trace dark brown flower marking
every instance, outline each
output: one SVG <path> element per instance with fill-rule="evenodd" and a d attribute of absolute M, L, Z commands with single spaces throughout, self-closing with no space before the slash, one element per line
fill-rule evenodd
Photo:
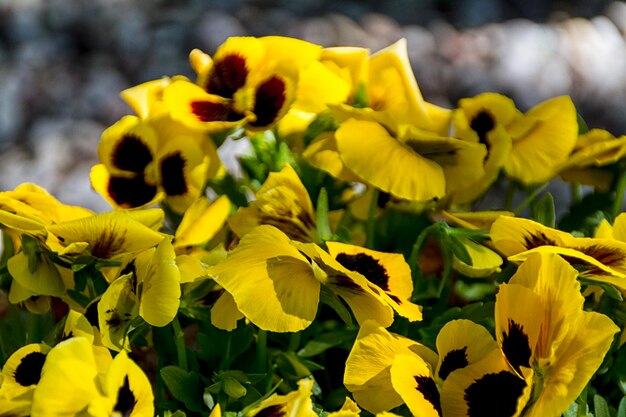
<path fill-rule="evenodd" d="M 107 188 L 107 192 L 111 199 L 118 205 L 123 208 L 130 208 L 139 207 L 148 203 L 153 199 L 157 191 L 157 187 L 146 183 L 142 175 L 132 178 L 111 176 Z"/>
<path fill-rule="evenodd" d="M 384 266 L 380 264 L 378 260 L 367 254 L 363 253 L 354 254 L 340 253 L 336 256 L 336 260 L 343 266 L 348 269 L 359 273 L 366 277 L 368 281 L 376 285 L 385 291 L 389 291 L 389 277 Z"/>
<path fill-rule="evenodd" d="M 31 352 L 22 358 L 14 373 L 15 382 L 23 386 L 29 386 L 37 384 L 40 380 L 42 368 L 45 362 L 46 356 L 43 352 Z"/>
<path fill-rule="evenodd" d="M 425 376 L 415 376 L 414 378 L 417 384 L 416 389 L 424 396 L 425 400 L 429 402 L 438 413 L 440 416 L 442 415 L 440 399 L 440 394 L 434 381 L 431 377 Z"/>
<path fill-rule="evenodd" d="M 517 323 L 510 318 L 508 321 L 508 332 L 502 332 L 502 350 L 509 363 L 517 372 L 521 374 L 521 366 L 530 367 L 531 349 L 528 335 L 524 331 L 523 325 Z"/>
<path fill-rule="evenodd" d="M 446 355 L 442 361 L 439 371 L 439 376 L 443 381 L 447 378 L 449 374 L 455 370 L 460 369 L 465 367 L 469 364 L 466 351 L 467 351 L 467 347 L 462 347 L 464 348 L 458 349 L 450 350 Z"/>
<path fill-rule="evenodd" d="M 125 376 L 123 384 L 118 391 L 117 401 L 114 407 L 114 411 L 118 412 L 124 417 L 129 417 L 132 413 L 137 401 L 131 389 L 130 389 L 128 376 Z"/>
<path fill-rule="evenodd" d="M 279 116 L 281 110 L 285 104 L 286 100 L 286 85 L 284 81 L 277 76 L 273 76 L 259 85 L 255 95 L 255 102 L 253 111 L 256 116 L 256 120 L 250 124 L 255 127 L 263 127 L 271 125 Z"/>
<path fill-rule="evenodd" d="M 161 183 L 162 186 L 168 196 L 173 196 L 182 195 L 186 193 L 188 189 L 184 173 L 184 169 L 187 162 L 179 151 L 166 156 L 160 161 Z"/>
<path fill-rule="evenodd" d="M 515 415 L 517 407 L 517 401 L 522 394 L 526 384 L 524 380 L 509 372 L 505 371 L 501 371 L 497 373 L 486 374 L 470 385 L 465 391 L 464 398 L 468 406 L 468 417 L 509 417 Z"/>
<path fill-rule="evenodd" d="M 116 145 L 113 150 L 111 158 L 114 166 L 119 169 L 133 172 L 138 174 L 143 172 L 148 164 L 153 160 L 153 156 L 147 145 L 138 136 L 131 134 L 125 134 Z"/>
<path fill-rule="evenodd" d="M 244 86 L 248 75 L 248 70 L 245 58 L 237 54 L 229 54 L 214 62 L 212 70 L 208 78 L 206 89 L 207 92 L 227 98 L 232 98 L 235 92 L 240 88 Z"/>

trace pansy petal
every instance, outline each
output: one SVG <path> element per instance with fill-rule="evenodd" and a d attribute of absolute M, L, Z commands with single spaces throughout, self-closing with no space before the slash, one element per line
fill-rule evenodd
<path fill-rule="evenodd" d="M 435 376 L 441 380 L 446 380 L 449 375 L 456 370 L 461 369 L 482 359 L 488 355 L 494 350 L 498 349 L 498 345 L 486 328 L 469 320 L 463 319 L 458 319 L 446 323 L 437 336 L 436 342 L 439 358 Z"/>
<path fill-rule="evenodd" d="M 362 324 L 355 342 L 346 362 L 346 369 L 344 375 L 344 384 L 361 407 L 373 413 L 377 413 L 395 408 L 403 403 L 401 396 L 395 391 L 391 383 L 391 367 L 397 354 L 417 354 L 433 367 L 437 360 L 436 354 L 424 346 L 407 338 L 390 333 L 374 321 L 367 321 Z"/>
<path fill-rule="evenodd" d="M 149 417 L 153 416 L 155 412 L 154 405 L 154 397 L 150 382 L 145 374 L 139 366 L 129 358 L 125 351 L 118 353 L 111 363 L 107 372 L 104 387 L 105 394 L 112 400 L 113 406 L 113 411 L 125 416 L 142 417 Z"/>
<path fill-rule="evenodd" d="M 444 196 L 445 192 L 445 182 L 443 170 L 438 164 L 416 153 L 392 137 L 387 130 L 377 123 L 352 119 L 343 123 L 336 132 L 337 147 L 341 157 L 347 167 L 366 182 L 399 198 L 422 201 Z"/>
<path fill-rule="evenodd" d="M 433 417 L 441 417 L 441 406 L 440 395 L 431 370 L 427 363 L 423 359 L 416 355 L 399 354 L 395 356 L 390 370 L 391 376 L 391 381 L 394 389 L 402 398 L 404 402 L 414 416 Z"/>
<path fill-rule="evenodd" d="M 239 310 L 232 295 L 228 292 L 224 291 L 222 293 L 215 303 L 211 310 L 211 323 L 216 327 L 223 330 L 231 331 L 235 329 L 239 320 L 244 318 L 244 316 Z"/>
<path fill-rule="evenodd" d="M 137 252 L 155 246 L 162 241 L 163 235 L 140 223 L 124 212 L 108 212 L 81 219 L 48 226 L 48 231 L 56 237 L 63 247 L 75 242 L 88 242 L 89 253 L 96 258 L 105 259 L 110 259 L 122 254 Z"/>
<path fill-rule="evenodd" d="M 541 298 L 531 290 L 521 285 L 513 284 L 501 284 L 496 299 L 495 324 L 496 338 L 510 366 L 521 376 L 524 372 L 521 367 L 531 368 L 531 359 L 535 357 L 537 344 L 540 334 L 542 317 L 537 318 L 537 314 L 544 311 L 545 306 Z"/>
<path fill-rule="evenodd" d="M 306 259 L 296 248 L 291 245 L 288 237 L 273 226 L 261 225 L 244 236 L 236 247 L 225 260 L 210 269 L 209 274 L 233 296 L 239 310 L 251 321 L 261 328 L 275 332 L 298 331 L 304 329 L 311 323 L 316 314 L 319 300 L 319 282 L 314 278 L 312 270 Z"/>
<path fill-rule="evenodd" d="M 231 209 L 232 205 L 227 196 L 222 196 L 213 202 L 204 197 L 199 198 L 186 210 L 180 223 L 176 231 L 174 243 L 175 248 L 180 248 L 188 246 L 199 246 L 211 240 L 224 225 Z"/>
<path fill-rule="evenodd" d="M 482 360 L 451 374 L 446 380 L 441 389 L 441 399 L 443 414 L 447 417 L 482 417 L 486 416 L 513 417 L 519 416 L 527 402 L 530 395 L 531 388 L 524 379 L 514 373 L 509 367 L 500 350 L 495 350 Z"/>
<path fill-rule="evenodd" d="M 578 135 L 577 113 L 571 98 L 564 96 L 560 96 L 543 102 L 526 112 L 523 118 L 519 119 L 508 128 L 514 141 L 510 156 L 504 167 L 507 174 L 525 184 L 540 183 L 547 180 L 556 174 L 555 169 L 566 159 L 575 146 Z"/>

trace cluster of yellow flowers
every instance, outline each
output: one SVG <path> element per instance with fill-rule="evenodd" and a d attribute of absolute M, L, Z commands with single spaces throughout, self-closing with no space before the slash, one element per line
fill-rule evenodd
<path fill-rule="evenodd" d="M 392 411 L 420 416 L 559 416 L 574 404 L 584 416 L 586 400 L 576 402 L 605 360 L 625 343 L 621 303 L 602 309 L 607 299 L 621 300 L 626 288 L 626 215 L 601 215 L 588 238 L 554 228 L 554 212 L 542 218 L 545 224 L 515 216 L 512 211 L 475 212 L 467 211 L 495 182 L 504 179 L 528 188 L 558 177 L 608 194 L 619 188 L 623 172 L 616 168 L 626 154 L 626 135 L 618 138 L 601 129 L 587 130 L 569 97 L 552 98 L 523 113 L 505 96 L 490 92 L 460 100 L 456 109 L 445 109 L 424 100 L 410 66 L 405 39 L 371 55 L 367 49 L 352 47 L 325 48 L 300 40 L 275 36 L 230 38 L 211 56 L 195 49 L 189 56 L 197 81 L 179 75 L 151 81 L 121 92 L 134 111 L 104 131 L 90 176 L 93 188 L 114 207 L 102 214 L 62 203 L 33 183 L 0 193 L 0 227 L 3 239 L 0 282 L 10 301 L 36 315 L 53 315 L 56 326 L 49 335 L 5 354 L 0 381 L 0 416 L 170 416 L 179 406 L 196 415 L 217 417 L 232 410 L 246 416 L 316 416 L 323 411 L 310 398 L 320 388 L 311 377 L 314 368 L 295 353 L 300 339 L 278 348 L 288 359 L 299 388 L 291 393 L 267 349 L 267 334 L 308 334 L 313 342 L 327 308 L 336 313 L 330 321 L 352 335 L 342 376 L 345 388 L 353 395 L 331 417 L 358 417 L 361 408 L 384 417 Z M 218 369 L 210 364 L 204 343 L 210 332 L 244 329 L 254 329 L 258 368 L 267 381 L 256 397 L 248 397 L 250 380 L 230 368 L 240 351 L 224 340 L 209 340 L 226 346 Z M 453 275 L 460 281 L 489 283 L 483 301 L 496 301 L 481 325 L 458 314 L 436 324 L 437 308 L 456 308 L 462 293 L 449 279 Z M 226 140 L 251 140 L 254 151 L 240 160 L 248 176 L 234 178 L 217 153 Z M 156 351 L 158 374 L 148 378 L 140 366 L 150 351 Z M 435 281 L 439 290 L 426 296 L 418 293 Z M 437 330 L 432 341 L 424 336 L 425 324 Z M 271 394 L 272 381 L 285 395 Z"/>

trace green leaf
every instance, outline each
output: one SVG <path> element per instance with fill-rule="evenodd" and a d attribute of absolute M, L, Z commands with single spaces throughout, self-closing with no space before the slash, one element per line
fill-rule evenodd
<path fill-rule="evenodd" d="M 222 380 L 222 389 L 227 395 L 233 399 L 237 399 L 241 398 L 246 395 L 247 391 L 245 387 L 235 378 L 227 377 Z"/>
<path fill-rule="evenodd" d="M 203 400 L 203 401 L 206 406 L 211 410 L 213 409 L 215 405 L 215 401 L 208 387 L 204 389 Z"/>
<path fill-rule="evenodd" d="M 173 412 L 169 410 L 165 410 L 164 413 L 164 417 L 186 417 L 186 415 L 184 411 L 180 410 Z"/>
<path fill-rule="evenodd" d="M 342 321 L 348 325 L 353 325 L 352 315 L 336 294 L 326 287 L 322 285 L 320 293 L 320 301 L 325 304 L 331 307 L 338 315 Z"/>
<path fill-rule="evenodd" d="M 362 82 L 357 85 L 357 87 L 354 96 L 354 100 L 353 107 L 358 108 L 366 108 L 367 106 L 367 93 L 365 84 Z"/>
<path fill-rule="evenodd" d="M 297 355 L 304 358 L 313 357 L 318 355 L 333 347 L 337 346 L 346 342 L 352 341 L 355 339 L 357 331 L 355 330 L 341 330 L 337 331 L 325 333 L 307 342 L 305 346 L 297 352 Z"/>
<path fill-rule="evenodd" d="M 338 124 L 329 111 L 320 112 L 316 117 L 309 125 L 306 130 L 303 138 L 305 146 L 307 146 L 316 138 L 324 132 L 334 131 L 338 128 Z"/>
<path fill-rule="evenodd" d="M 455 236 L 450 234 L 446 234 L 442 240 L 442 244 L 444 248 L 451 250 L 455 257 L 466 264 L 472 266 L 473 262 L 465 246 L 460 239 Z"/>
<path fill-rule="evenodd" d="M 609 410 L 609 407 L 605 399 L 601 396 L 596 394 L 593 398 L 594 406 L 594 417 L 611 417 Z"/>
<path fill-rule="evenodd" d="M 160 370 L 160 374 L 166 386 L 174 398 L 182 402 L 191 411 L 199 412 L 202 411 L 203 405 L 202 400 L 204 391 L 200 387 L 198 374 L 194 372 L 188 372 L 181 368 L 172 365 L 164 367 Z"/>
<path fill-rule="evenodd" d="M 316 221 L 318 238 L 323 242 L 332 239 L 332 233 L 330 228 L 328 212 L 329 211 L 328 204 L 328 195 L 326 189 L 322 187 L 318 196 L 317 202 L 316 213 Z"/>
<path fill-rule="evenodd" d="M 555 227 L 555 205 L 553 197 L 551 193 L 546 193 L 543 197 L 538 200 L 534 207 L 535 213 L 535 220 L 540 223 L 548 227 L 553 228 Z"/>
<path fill-rule="evenodd" d="M 607 296 L 615 300 L 619 301 L 623 301 L 623 297 L 621 291 L 609 283 L 601 282 L 585 278 L 579 278 L 582 284 L 598 286 L 604 290 Z"/>
<path fill-rule="evenodd" d="M 577 119 L 579 130 L 579 135 L 582 135 L 588 132 L 589 130 L 588 126 L 585 121 L 581 115 L 577 113 Z"/>
<path fill-rule="evenodd" d="M 626 417 L 626 396 L 623 396 L 619 404 L 617 413 L 617 417 Z"/>

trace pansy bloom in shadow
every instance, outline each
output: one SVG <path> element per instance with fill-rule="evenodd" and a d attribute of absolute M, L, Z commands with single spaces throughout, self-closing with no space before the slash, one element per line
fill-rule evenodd
<path fill-rule="evenodd" d="M 99 328 L 102 335 L 103 343 L 110 348 L 116 350 L 129 347 L 127 340 L 127 334 L 132 320 L 139 316 L 152 326 L 162 327 L 170 323 L 177 314 L 181 296 L 180 281 L 180 272 L 175 262 L 175 252 L 169 238 L 165 237 L 157 247 L 148 249 L 140 253 L 132 260 L 126 264 L 120 273 L 119 278 L 112 282 L 102 296 L 98 305 Z"/>
<path fill-rule="evenodd" d="M 239 208 L 237 212 L 229 218 L 228 223 L 236 234 L 241 237 L 260 224 L 267 224 L 275 226 L 287 235 L 291 239 L 303 242 L 318 242 L 314 209 L 308 193 L 294 169 L 288 163 L 279 173 L 271 172 L 262 186 L 256 193 L 256 199 L 249 203 L 248 207 Z"/>
<path fill-rule="evenodd" d="M 316 417 L 317 413 L 313 409 L 313 403 L 311 398 L 313 387 L 315 381 L 311 378 L 307 378 L 298 380 L 298 390 L 296 390 L 284 395 L 273 394 L 268 398 L 264 400 L 257 406 L 252 409 L 245 415 L 249 417 L 285 417 L 289 416 L 306 417 Z"/>
<path fill-rule="evenodd" d="M 566 181 L 587 185 L 594 186 L 597 191 L 608 192 L 612 181 L 614 180 L 615 173 L 609 169 L 603 169 L 603 167 L 615 163 L 621 159 L 626 155 L 626 136 L 623 135 L 617 138 L 607 131 L 602 129 L 592 129 L 587 132 L 579 136 L 575 146 L 568 159 L 561 164 L 558 168 L 559 176 Z"/>

